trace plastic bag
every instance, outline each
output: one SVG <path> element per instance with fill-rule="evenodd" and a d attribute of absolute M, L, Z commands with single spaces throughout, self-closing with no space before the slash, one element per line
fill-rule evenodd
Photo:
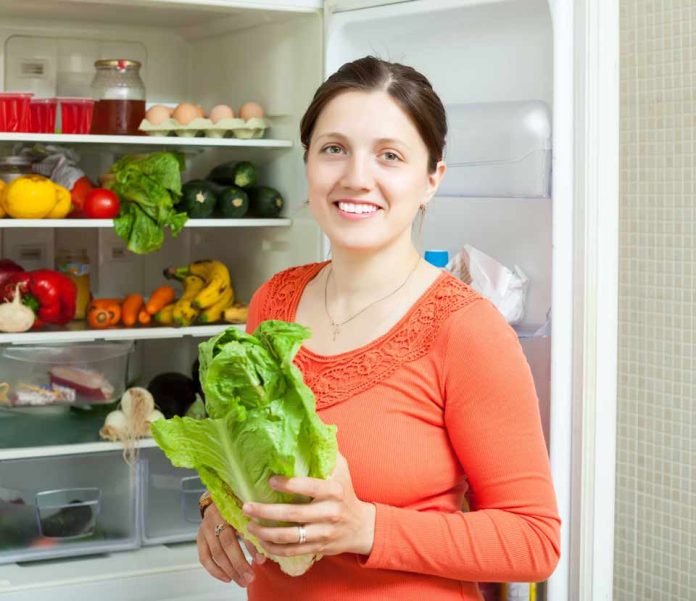
<path fill-rule="evenodd" d="M 529 283 L 529 279 L 517 265 L 510 269 L 471 245 L 466 245 L 448 264 L 446 269 L 490 300 L 510 324 L 516 324 L 522 321 L 524 317 L 526 297 Z"/>
<path fill-rule="evenodd" d="M 50 145 L 35 144 L 30 146 L 22 145 L 15 148 L 15 154 L 28 157 L 33 161 L 32 170 L 36 173 L 47 177 L 57 184 L 71 190 L 80 178 L 85 177 L 85 173 L 78 167 L 79 155 L 71 149 Z"/>

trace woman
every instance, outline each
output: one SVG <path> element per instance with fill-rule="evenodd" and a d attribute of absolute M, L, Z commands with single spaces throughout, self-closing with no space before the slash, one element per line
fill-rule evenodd
<path fill-rule="evenodd" d="M 253 566 L 247 564 L 232 529 L 227 527 L 214 505 L 207 506 L 197 541 L 201 562 L 214 577 L 248 586 L 249 600 L 414 600 L 480 599 L 476 581 L 540 581 L 551 575 L 559 556 L 559 523 L 532 377 L 515 334 L 491 304 L 458 279 L 422 261 L 411 239 L 412 223 L 434 196 L 446 169 L 442 159 L 446 133 L 445 109 L 425 77 L 409 67 L 367 57 L 345 65 L 319 88 L 301 123 L 311 211 L 331 243 L 332 261 L 285 270 L 260 287 L 251 302 L 248 331 L 267 318 L 299 322 L 313 331 L 295 359 L 316 396 L 318 413 L 325 422 L 338 425 L 339 460 L 332 479 L 278 478 L 271 483 L 277 490 L 306 495 L 314 499 L 307 505 L 245 504 L 243 509 L 250 518 L 293 522 L 298 526 L 269 528 L 253 522 L 249 528 L 268 552 L 283 556 L 317 552 L 325 556 L 301 577 L 292 578 L 254 552 Z M 473 511 L 461 511 L 468 487 Z"/>

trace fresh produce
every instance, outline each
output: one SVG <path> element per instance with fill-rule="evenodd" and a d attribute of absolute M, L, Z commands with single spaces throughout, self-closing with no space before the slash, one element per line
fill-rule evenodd
<path fill-rule="evenodd" d="M 268 186 L 260 186 L 249 189 L 250 212 L 255 216 L 263 218 L 273 218 L 279 215 L 284 205 L 284 200 L 278 191 Z"/>
<path fill-rule="evenodd" d="M 144 303 L 144 300 L 142 295 L 135 293 L 127 296 L 123 302 L 121 311 L 123 324 L 128 327 L 132 327 L 138 322 L 138 315 L 142 308 Z"/>
<path fill-rule="evenodd" d="M 138 320 L 139 324 L 144 325 L 148 325 L 150 324 L 152 319 L 152 315 L 145 309 L 141 309 L 138 314 Z"/>
<path fill-rule="evenodd" d="M 20 219 L 38 219 L 45 218 L 54 208 L 59 201 L 55 184 L 49 179 L 39 175 L 24 175 L 13 180 L 7 187 L 3 196 L 5 211 L 9 216 Z"/>
<path fill-rule="evenodd" d="M 204 288 L 206 284 L 204 279 L 193 275 L 188 275 L 183 278 L 182 282 L 184 289 L 182 296 L 177 302 L 173 304 L 172 319 L 172 325 L 179 327 L 185 327 L 190 325 L 195 321 L 200 311 L 192 306 L 193 301 L 197 294 Z"/>
<path fill-rule="evenodd" d="M 31 308 L 37 316 L 32 327 L 37 328 L 47 323 L 62 325 L 73 319 L 75 314 L 77 289 L 73 281 L 67 275 L 51 270 L 42 269 L 29 272 L 20 272 L 12 274 L 5 283 L 1 296 L 5 301 L 14 299 L 16 289 L 20 292 L 22 302 Z"/>
<path fill-rule="evenodd" d="M 120 299 L 110 298 L 104 298 L 100 299 L 93 299 L 88 306 L 87 313 L 87 321 L 90 328 L 97 329 L 104 329 L 117 326 L 121 320 L 122 312 L 122 308 Z"/>
<path fill-rule="evenodd" d="M 94 188 L 90 180 L 85 176 L 80 176 L 75 182 L 70 190 L 72 207 L 74 216 L 78 217 L 82 215 L 88 192 Z"/>
<path fill-rule="evenodd" d="M 303 574 L 321 555 L 308 554 L 292 557 L 271 556 L 247 529 L 249 520 L 240 509 L 245 501 L 269 503 L 294 503 L 309 502 L 307 498 L 276 491 L 268 483 L 270 476 L 328 478 L 334 470 L 337 454 L 336 428 L 321 421 L 316 413 L 314 394 L 303 382 L 302 375 L 292 360 L 310 331 L 301 325 L 276 321 L 261 322 L 253 336 L 231 327 L 199 346 L 200 376 L 208 418 L 199 420 L 177 417 L 157 421 L 151 425 L 152 436 L 174 466 L 196 470 L 222 516 L 243 537 L 254 545 L 258 552 L 277 562 L 285 573 L 295 576 Z"/>
<path fill-rule="evenodd" d="M 55 193 L 58 199 L 56 204 L 50 212 L 45 217 L 48 219 L 61 219 L 66 217 L 72 210 L 71 193 L 65 188 L 54 183 Z"/>
<path fill-rule="evenodd" d="M 159 250 L 164 242 L 164 229 L 168 228 L 173 236 L 177 236 L 185 225 L 187 218 L 186 212 L 177 212 L 175 206 L 181 201 L 181 172 L 184 166 L 180 156 L 170 152 L 158 152 L 145 155 L 126 155 L 112 166 L 111 173 L 114 177 L 106 186 L 117 194 L 121 202 L 121 210 L 119 216 L 113 221 L 117 235 L 127 242 L 128 249 L 137 254 L 145 254 Z"/>
<path fill-rule="evenodd" d="M 212 184 L 204 180 L 193 180 L 182 185 L 182 194 L 183 206 L 190 218 L 207 218 L 211 216 L 216 206 L 217 198 L 215 191 Z"/>
<path fill-rule="evenodd" d="M 224 185 L 231 185 L 243 188 L 247 188 L 256 184 L 257 180 L 257 174 L 256 169 L 252 163 L 247 161 L 239 162 L 228 162 L 215 166 L 208 176 L 207 179 L 217 184 Z"/>
<path fill-rule="evenodd" d="M 169 326 L 173 325 L 173 314 L 175 303 L 171 303 L 163 308 L 152 317 L 158 325 Z"/>
<path fill-rule="evenodd" d="M 248 306 L 240 303 L 235 303 L 224 310 L 223 315 L 225 321 L 229 323 L 245 323 L 247 319 L 248 315 Z"/>
<path fill-rule="evenodd" d="M 202 324 L 209 324 L 217 322 L 221 320 L 224 312 L 234 300 L 234 294 L 232 288 L 228 288 L 220 297 L 217 302 L 200 312 L 197 321 Z"/>
<path fill-rule="evenodd" d="M 11 276 L 16 273 L 23 272 L 24 270 L 20 265 L 9 259 L 0 259 L 0 290 L 4 289 L 4 285 Z"/>
<path fill-rule="evenodd" d="M 193 275 L 202 279 L 206 285 L 193 297 L 192 304 L 193 308 L 200 310 L 207 308 L 216 303 L 227 289 L 233 290 L 228 269 L 222 262 L 215 260 L 195 261 L 188 266 L 176 268 L 172 267 L 165 269 L 164 274 L 166 278 L 182 280 L 189 275 Z"/>
<path fill-rule="evenodd" d="M 83 210 L 84 216 L 91 219 L 114 219 L 119 215 L 120 207 L 120 202 L 118 196 L 111 190 L 104 188 L 94 188 L 87 192 Z"/>
<path fill-rule="evenodd" d="M 236 186 L 225 186 L 219 193 L 217 203 L 221 215 L 226 218 L 240 218 L 247 214 L 249 207 L 249 198 L 246 192 L 242 189 Z"/>
<path fill-rule="evenodd" d="M 0 331 L 10 333 L 25 332 L 31 328 L 35 320 L 34 312 L 28 307 L 21 302 L 21 295 L 19 291 L 19 284 L 15 284 L 14 300 L 10 301 L 6 301 L 0 305 Z"/>
<path fill-rule="evenodd" d="M 149 383 L 147 388 L 153 396 L 156 406 L 163 414 L 166 418 L 170 418 L 176 415 L 184 416 L 190 407 L 196 400 L 196 388 L 193 380 L 189 377 L 183 374 L 171 372 L 167 372 L 155 376 Z"/>
<path fill-rule="evenodd" d="M 153 316 L 165 306 L 171 303 L 174 299 L 176 295 L 175 291 L 170 285 L 164 285 L 159 287 L 152 293 L 145 306 L 147 313 Z"/>
<path fill-rule="evenodd" d="M 129 464 L 133 465 L 137 455 L 135 443 L 138 439 L 149 435 L 151 425 L 164 417 L 160 411 L 156 410 L 153 396 L 147 389 L 140 387 L 135 387 L 126 390 L 121 398 L 120 409 L 111 412 L 107 415 L 103 426 L 99 432 L 100 437 L 114 442 L 119 441 L 124 445 L 124 458 Z"/>

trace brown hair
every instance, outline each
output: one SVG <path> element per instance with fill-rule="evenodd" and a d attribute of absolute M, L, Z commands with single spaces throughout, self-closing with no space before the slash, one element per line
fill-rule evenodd
<path fill-rule="evenodd" d="M 318 88 L 300 123 L 301 141 L 304 148 L 304 160 L 306 160 L 311 138 L 317 119 L 326 105 L 335 97 L 344 92 L 351 91 L 384 91 L 392 97 L 413 122 L 428 150 L 428 172 L 433 173 L 436 169 L 437 163 L 442 159 L 447 131 L 446 113 L 443 104 L 424 75 L 409 66 L 385 61 L 372 56 L 367 56 L 343 65 Z"/>

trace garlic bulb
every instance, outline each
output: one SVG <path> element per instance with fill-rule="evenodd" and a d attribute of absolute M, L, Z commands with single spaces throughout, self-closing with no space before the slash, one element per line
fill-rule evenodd
<path fill-rule="evenodd" d="M 12 301 L 0 304 L 0 331 L 12 333 L 25 332 L 31 328 L 35 320 L 34 312 L 28 307 L 22 304 L 21 299 L 21 295 L 19 291 L 20 286 L 18 283 L 15 287 L 14 297 Z"/>

